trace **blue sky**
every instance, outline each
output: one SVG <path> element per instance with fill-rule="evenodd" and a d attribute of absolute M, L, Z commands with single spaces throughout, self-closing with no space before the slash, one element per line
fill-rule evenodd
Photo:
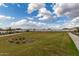
<path fill-rule="evenodd" d="M 72 23 L 72 20 L 76 18 L 78 18 L 78 16 L 76 17 L 72 17 L 74 16 L 66 13 L 70 12 L 71 11 L 67 11 L 65 7 L 64 9 L 61 5 L 63 4 L 48 3 L 35 3 L 37 4 L 31 3 L 3 3 L 1 4 L 0 5 L 0 28 L 5 28 L 9 27 L 16 28 L 58 28 L 71 27 L 75 26 L 75 24 L 73 24 Z M 64 10 L 68 12 L 61 11 Z M 68 26 L 65 25 L 69 24 L 68 25 Z M 72 25 L 73 25 L 74 26 L 70 26 Z M 67 3 L 66 5 L 68 5 Z M 75 23 L 77 21 L 74 22 Z M 64 7 L 64 4 L 63 5 Z M 78 27 L 78 24 L 77 25 Z"/>

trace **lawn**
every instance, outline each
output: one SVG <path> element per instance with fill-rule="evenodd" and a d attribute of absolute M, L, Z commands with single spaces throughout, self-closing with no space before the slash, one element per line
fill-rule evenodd
<path fill-rule="evenodd" d="M 75 56 L 79 55 L 79 52 L 76 47 L 72 40 L 66 32 L 24 32 L 24 33 L 16 35 L 4 37 L 0 37 L 0 55 L 7 55 L 11 56 L 9 55 L 16 56 L 62 56 L 60 55 L 65 56 L 70 56 L 74 55 L 72 56 L 77 55 Z M 19 44 L 16 44 L 14 40 L 14 43 L 11 43 L 7 40 L 14 39 L 18 38 L 17 39 L 21 38 L 24 37 L 26 41 L 25 43 L 20 42 Z"/>

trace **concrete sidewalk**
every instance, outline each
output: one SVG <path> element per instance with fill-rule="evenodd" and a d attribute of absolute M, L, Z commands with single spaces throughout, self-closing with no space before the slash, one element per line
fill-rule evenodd
<path fill-rule="evenodd" d="M 22 33 L 13 33 L 13 34 L 1 35 L 0 36 L 1 37 L 10 36 L 20 34 Z"/>
<path fill-rule="evenodd" d="M 71 37 L 75 44 L 78 50 L 79 50 L 79 36 L 76 35 L 71 33 L 68 33 L 70 37 Z"/>

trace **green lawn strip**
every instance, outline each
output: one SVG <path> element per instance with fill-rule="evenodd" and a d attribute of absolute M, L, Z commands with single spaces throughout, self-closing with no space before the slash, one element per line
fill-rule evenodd
<path fill-rule="evenodd" d="M 38 55 L 36 56 L 40 55 L 43 56 L 41 55 L 46 55 L 44 56 L 48 55 L 52 56 L 50 55 L 79 55 L 79 52 L 76 47 L 74 43 L 67 33 L 65 32 L 24 32 L 26 33 L 11 36 L 5 37 L 0 38 L 0 53 L 3 53 L 1 52 L 6 53 L 8 53 L 5 55 Z M 22 44 L 8 43 L 10 42 L 6 41 L 12 38 L 19 38 L 20 37 L 25 37 L 27 39 L 34 39 L 34 42 Z M 4 55 L 6 54 L 1 54 Z"/>

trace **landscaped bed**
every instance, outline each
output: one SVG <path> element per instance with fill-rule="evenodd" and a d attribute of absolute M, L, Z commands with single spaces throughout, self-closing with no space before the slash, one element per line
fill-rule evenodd
<path fill-rule="evenodd" d="M 49 56 L 54 55 L 79 55 L 79 52 L 76 47 L 74 43 L 67 33 L 65 32 L 26 32 L 24 33 L 11 36 L 4 37 L 0 37 L 0 55 L 20 55 L 18 56 L 23 55 L 27 55 L 25 56 L 30 55 L 28 56 L 33 55 L 37 55 L 35 56 L 42 55 L 40 56 L 47 55 Z M 9 42 L 12 40 L 14 42 Z M 15 43 L 18 42 L 20 43 Z"/>

